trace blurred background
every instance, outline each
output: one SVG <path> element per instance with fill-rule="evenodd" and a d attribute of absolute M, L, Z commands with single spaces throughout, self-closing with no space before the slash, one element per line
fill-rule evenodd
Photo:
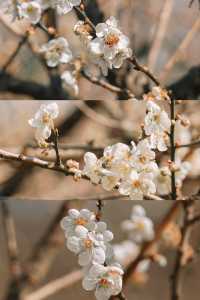
<path fill-rule="evenodd" d="M 199 49 L 200 27 L 198 1 L 195 0 L 191 8 L 188 7 L 191 0 L 172 0 L 168 1 L 154 0 L 114 0 L 110 1 L 102 0 L 98 0 L 92 1 L 86 0 L 86 11 L 88 15 L 95 24 L 102 22 L 111 16 L 115 16 L 118 19 L 123 32 L 130 38 L 131 47 L 139 60 L 150 67 L 161 80 L 164 85 L 173 89 L 177 98 L 194 99 L 200 99 L 200 88 Z M 25 99 L 29 98 L 44 99 L 71 99 L 75 96 L 67 90 L 63 91 L 61 85 L 59 88 L 59 79 L 49 77 L 49 72 L 43 65 L 37 54 L 35 55 L 40 47 L 47 39 L 44 32 L 39 29 L 30 35 L 29 44 L 26 43 L 21 49 L 17 56 L 5 72 L 0 74 L 0 99 Z M 2 46 L 0 50 L 0 69 L 2 69 L 16 48 L 20 39 L 20 35 L 24 34 L 28 26 L 27 22 L 21 21 L 11 22 L 10 18 L 1 12 L 0 15 L 0 43 Z M 142 94 L 147 87 L 147 82 L 144 76 L 135 71 L 125 63 L 122 69 L 111 71 L 107 79 L 108 82 L 123 88 L 129 88 L 138 98 Z M 74 11 L 64 16 L 58 17 L 57 21 L 58 25 L 58 33 L 67 38 L 74 54 L 84 58 L 84 52 L 78 37 L 73 32 L 73 28 L 77 21 L 77 17 Z M 80 91 L 78 99 L 113 99 L 117 98 L 122 99 L 127 98 L 127 95 L 121 94 L 116 95 L 103 88 L 89 82 L 80 75 L 79 82 Z"/>
<path fill-rule="evenodd" d="M 16 233 L 19 251 L 19 257 L 22 265 L 26 265 L 30 260 L 41 260 L 43 267 L 38 274 L 42 278 L 36 284 L 32 286 L 31 291 L 35 291 L 40 287 L 47 283 L 63 277 L 73 271 L 79 270 L 76 257 L 64 247 L 64 235 L 59 225 L 61 218 L 58 213 L 63 206 L 63 202 L 59 201 L 22 201 L 12 200 L 7 202 L 15 223 Z M 148 274 L 148 280 L 144 283 L 134 283 L 130 280 L 124 291 L 128 299 L 151 300 L 167 300 L 171 299 L 170 292 L 170 277 L 173 271 L 175 259 L 175 250 L 170 249 L 160 252 L 166 256 L 168 263 L 166 267 L 160 267 L 157 263 L 152 264 Z M 102 220 L 108 224 L 108 228 L 114 233 L 114 238 L 113 243 L 118 243 L 127 238 L 121 229 L 120 225 L 123 220 L 129 219 L 132 207 L 136 204 L 141 204 L 146 210 L 147 216 L 151 218 L 156 226 L 161 222 L 172 205 L 172 202 L 165 202 L 145 201 L 141 202 L 133 201 L 128 201 L 124 202 L 115 200 L 117 201 L 108 201 L 104 203 Z M 182 275 L 182 289 L 181 300 L 199 300 L 199 294 L 200 262 L 198 254 L 193 261 L 183 268 Z M 0 299 L 4 300 L 5 295 L 11 281 L 11 277 L 9 269 L 9 262 L 6 245 L 5 233 L 3 230 L 2 208 L 0 211 L 0 248 L 1 266 L 0 271 Z M 62 300 L 67 299 L 71 300 L 78 299 L 82 300 L 95 299 L 92 293 L 88 293 L 81 288 L 81 282 L 79 281 L 67 288 L 60 290 L 44 299 L 53 300 Z M 47 249 L 43 247 L 43 255 L 39 254 L 35 255 L 39 245 L 44 247 L 44 236 L 48 234 L 53 219 L 57 219 L 58 226 L 54 232 L 54 238 L 50 239 Z M 86 208 L 97 211 L 95 201 L 74 201 L 68 203 L 68 207 L 73 208 Z M 192 233 L 190 240 L 194 249 L 198 249 L 200 245 L 200 228 L 197 224 Z M 29 270 L 32 275 L 35 270 L 33 267 Z M 200 206 L 195 206 L 199 210 Z M 14 300 L 18 298 L 9 298 Z M 63 213 L 62 217 L 67 214 Z"/>
<path fill-rule="evenodd" d="M 61 149 L 60 154 L 64 163 L 70 159 L 76 159 L 80 164 L 82 170 L 84 153 L 89 150 L 95 148 L 97 157 L 101 156 L 104 147 L 119 142 L 123 142 L 129 144 L 133 140 L 137 140 L 141 132 L 140 126 L 144 120 L 145 112 L 145 103 L 131 100 L 122 102 L 112 101 L 71 101 L 67 102 L 61 101 L 57 101 L 60 113 L 58 118 L 55 120 L 55 124 L 59 131 L 59 139 L 60 147 L 67 146 L 65 150 Z M 83 196 L 97 196 L 106 192 L 99 186 L 93 186 L 89 181 L 83 180 L 75 182 L 71 176 L 67 177 L 57 172 L 42 169 L 38 167 L 27 166 L 22 163 L 7 161 L 0 159 L 0 197 L 6 197 L 25 198 L 32 199 L 63 200 Z M 35 130 L 29 126 L 28 120 L 32 118 L 41 105 L 42 101 L 0 101 L 0 108 L 1 114 L 0 125 L 1 129 L 0 140 L 0 149 L 15 153 L 23 153 L 29 156 L 36 157 L 49 161 L 55 161 L 55 154 L 53 148 L 45 152 L 37 146 L 34 136 Z M 177 105 L 176 111 L 182 114 L 190 120 L 191 125 L 188 129 L 182 126 L 177 126 L 176 135 L 176 140 L 181 144 L 186 144 L 200 139 L 200 121 L 199 116 L 200 106 L 200 102 L 187 100 Z M 177 154 L 180 158 L 191 162 L 192 167 L 188 177 L 184 182 L 183 187 L 184 195 L 196 194 L 199 189 L 200 163 L 200 150 L 197 144 L 197 147 L 177 149 Z M 83 150 L 75 149 L 78 146 L 86 146 L 90 148 Z M 164 155 L 162 159 L 168 159 L 168 155 Z"/>

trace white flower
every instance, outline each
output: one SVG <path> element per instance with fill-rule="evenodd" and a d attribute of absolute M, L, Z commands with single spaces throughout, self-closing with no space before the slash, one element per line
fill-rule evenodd
<path fill-rule="evenodd" d="M 56 8 L 57 8 L 57 12 L 60 14 L 66 14 L 72 10 L 74 6 L 79 6 L 81 4 L 81 0 L 54 0 Z"/>
<path fill-rule="evenodd" d="M 191 163 L 187 161 L 182 161 L 177 157 L 175 162 L 176 168 L 175 175 L 176 185 L 177 187 L 181 187 L 184 180 L 188 174 L 191 169 Z"/>
<path fill-rule="evenodd" d="M 67 240 L 67 248 L 78 255 L 78 259 L 79 265 L 84 266 L 85 266 L 96 263 L 100 264 L 104 264 L 106 256 L 105 255 L 105 251 L 106 247 L 103 240 L 99 239 L 98 240 L 98 235 L 94 232 L 88 232 L 88 231 L 85 227 L 81 226 L 77 226 L 75 232 L 76 236 L 69 236 Z"/>
<path fill-rule="evenodd" d="M 90 33 L 91 29 L 88 24 L 87 24 L 83 21 L 79 21 L 75 24 L 74 29 L 75 34 L 76 34 L 80 37 L 81 41 L 87 45 L 88 45 L 88 42 L 91 41 L 92 37 Z"/>
<path fill-rule="evenodd" d="M 171 122 L 169 118 L 167 113 L 163 110 L 155 103 L 152 101 L 147 101 L 147 110 L 148 112 L 145 117 L 145 121 L 144 128 L 146 135 L 148 135 L 165 132 L 170 132 Z"/>
<path fill-rule="evenodd" d="M 73 73 L 69 71 L 65 71 L 61 76 L 61 78 L 66 86 L 68 88 L 76 95 L 78 95 L 79 91 L 79 88 L 77 80 L 73 74 Z"/>
<path fill-rule="evenodd" d="M 119 188 L 119 193 L 123 195 L 129 195 L 131 200 L 143 200 L 144 196 L 147 195 L 151 194 L 155 194 L 156 190 L 155 183 L 154 185 L 153 179 L 153 175 L 152 173 L 148 173 L 142 172 L 143 173 L 138 173 L 134 170 L 132 170 L 132 171 L 126 180 L 122 181 Z"/>
<path fill-rule="evenodd" d="M 20 17 L 28 19 L 31 23 L 36 24 L 39 22 L 41 17 L 42 11 L 41 5 L 36 1 L 31 1 L 27 2 L 22 2 L 19 6 L 18 4 L 19 14 Z"/>
<path fill-rule="evenodd" d="M 129 39 L 122 33 L 118 27 L 117 21 L 114 17 L 110 17 L 105 23 L 99 23 L 96 27 L 96 38 L 91 41 L 89 45 L 89 49 L 91 53 L 94 57 L 94 63 L 98 64 L 103 71 L 104 74 L 106 75 L 108 68 L 112 69 L 113 68 L 120 68 L 122 65 L 124 60 L 132 56 L 132 49 L 128 48 L 129 44 Z M 100 60 L 97 60 L 98 56 Z M 102 61 L 105 60 L 105 62 Z M 95 61 L 96 58 L 96 62 Z"/>
<path fill-rule="evenodd" d="M 135 260 L 139 253 L 140 249 L 140 248 L 137 244 L 130 240 L 125 240 L 119 244 L 115 244 L 113 247 L 114 253 L 115 258 L 117 262 L 123 265 L 125 263 L 130 260 L 132 261 Z"/>
<path fill-rule="evenodd" d="M 158 194 L 163 195 L 167 195 L 171 193 L 171 170 L 170 172 L 169 167 L 165 166 L 166 167 L 162 167 L 157 170 L 157 174 L 155 178 L 156 189 L 157 189 Z"/>
<path fill-rule="evenodd" d="M 148 139 L 144 139 L 138 142 L 137 147 L 134 142 L 130 143 L 132 144 L 131 157 L 131 165 L 139 171 L 141 171 L 148 168 L 149 169 L 148 165 L 153 161 L 155 160 L 155 153 L 156 152 L 152 151 L 151 146 Z"/>
<path fill-rule="evenodd" d="M 119 183 L 120 177 L 120 176 L 115 173 L 107 171 L 104 171 L 104 175 L 101 180 L 102 187 L 107 191 L 112 191 L 117 184 Z"/>
<path fill-rule="evenodd" d="M 84 161 L 85 165 L 83 170 L 83 174 L 89 177 L 92 183 L 97 184 L 99 183 L 102 177 L 102 169 L 101 162 L 97 159 L 96 155 L 90 152 L 86 152 L 84 156 Z"/>
<path fill-rule="evenodd" d="M 67 216 L 62 219 L 61 224 L 62 229 L 66 232 L 66 236 L 68 237 L 71 236 L 76 235 L 76 230 L 77 226 L 80 226 L 85 227 L 88 231 L 92 231 L 96 228 L 96 224 L 95 219 L 96 219 L 95 214 L 86 209 L 83 209 L 79 211 L 75 209 L 70 209 Z"/>
<path fill-rule="evenodd" d="M 168 133 L 167 135 L 164 131 L 162 132 L 152 133 L 149 138 L 150 146 L 151 144 L 152 149 L 157 149 L 161 152 L 163 152 L 167 150 L 169 141 L 169 138 Z"/>
<path fill-rule="evenodd" d="M 95 291 L 95 295 L 97 300 L 107 300 L 112 296 L 117 295 L 121 292 L 122 288 L 122 279 L 123 271 L 120 267 L 112 266 L 104 266 L 96 264 L 91 267 L 91 268 L 88 273 L 83 280 L 82 284 L 84 289 L 88 291 L 96 290 Z"/>
<path fill-rule="evenodd" d="M 142 206 L 137 205 L 135 206 L 134 206 L 132 210 L 131 219 L 127 220 L 122 223 L 122 228 L 130 233 L 130 238 L 135 242 L 140 244 L 147 241 L 151 241 L 154 237 L 154 225 L 151 219 L 148 218 L 144 209 Z"/>
<path fill-rule="evenodd" d="M 37 129 L 36 132 L 35 136 L 39 143 L 43 143 L 44 141 L 50 137 L 52 129 L 54 129 L 54 125 L 53 120 L 58 117 L 59 111 L 57 103 L 51 103 L 46 105 L 44 104 L 41 105 L 39 110 L 36 113 L 33 119 L 30 119 L 29 122 L 30 126 Z"/>
<path fill-rule="evenodd" d="M 130 153 L 130 148 L 126 144 L 120 143 L 118 143 L 111 146 L 106 147 L 103 154 L 105 161 L 111 163 L 115 161 L 116 160 L 127 159 L 129 157 Z"/>
<path fill-rule="evenodd" d="M 55 67 L 61 63 L 68 63 L 72 60 L 73 56 L 71 51 L 69 47 L 68 41 L 64 38 L 63 37 L 59 37 L 59 38 L 54 39 L 43 45 L 40 50 L 41 53 L 44 53 L 45 58 L 49 67 Z"/>
<path fill-rule="evenodd" d="M 170 99 L 166 90 L 163 89 L 159 86 L 154 86 L 152 89 L 152 96 L 153 96 L 155 100 L 159 101 L 167 99 L 170 100 Z"/>
<path fill-rule="evenodd" d="M 145 260 L 140 261 L 138 265 L 137 266 L 136 271 L 140 273 L 145 273 L 149 270 L 150 266 L 150 262 L 152 262 L 148 259 L 143 259 Z"/>

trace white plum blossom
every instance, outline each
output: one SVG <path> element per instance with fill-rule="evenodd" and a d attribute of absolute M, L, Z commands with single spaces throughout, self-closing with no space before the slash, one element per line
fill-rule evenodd
<path fill-rule="evenodd" d="M 79 21 L 75 24 L 74 29 L 75 34 L 79 36 L 81 41 L 86 45 L 88 45 L 88 42 L 92 40 L 92 38 L 91 33 L 90 35 L 91 30 L 90 26 L 83 21 Z"/>
<path fill-rule="evenodd" d="M 156 185 L 157 191 L 159 195 L 167 195 L 171 193 L 171 171 L 170 171 L 168 166 L 163 166 L 165 167 L 161 167 L 157 170 L 157 174 L 155 178 Z"/>
<path fill-rule="evenodd" d="M 93 58 L 93 62 L 97 64 L 101 69 L 104 75 L 106 76 L 108 72 L 108 67 L 109 69 L 116 68 L 120 68 L 122 65 L 124 60 L 132 56 L 132 52 L 129 46 L 129 38 L 122 33 L 118 26 L 118 22 L 114 17 L 110 17 L 105 23 L 99 23 L 96 27 L 96 37 L 89 44 L 89 49 Z"/>
<path fill-rule="evenodd" d="M 75 236 L 69 236 L 67 239 L 67 248 L 78 255 L 78 261 L 81 266 L 87 266 L 96 263 L 100 264 L 104 264 L 106 259 L 106 252 L 108 244 L 113 238 L 113 235 L 111 231 L 107 230 L 107 225 L 103 222 L 97 222 L 96 225 L 95 231 L 87 231 L 86 227 L 78 225 L 75 229 Z"/>
<path fill-rule="evenodd" d="M 129 236 L 131 240 L 139 244 L 143 243 L 144 242 L 151 241 L 154 237 L 154 225 L 151 219 L 146 216 L 146 214 L 145 210 L 142 206 L 138 205 L 137 205 L 133 207 L 132 212 L 130 219 L 131 220 L 127 220 L 122 223 L 122 228 L 129 233 Z"/>
<path fill-rule="evenodd" d="M 73 73 L 67 70 L 68 71 L 66 71 L 61 75 L 61 79 L 63 80 L 65 86 L 70 90 L 72 90 L 73 93 L 77 96 L 79 92 L 79 88 L 78 83 L 76 78 L 73 74 Z"/>
<path fill-rule="evenodd" d="M 154 182 L 153 181 L 153 177 L 154 177 L 152 173 L 147 173 L 143 172 L 139 173 L 137 171 L 133 170 L 127 178 L 120 184 L 119 191 L 120 194 L 129 196 L 131 200 L 143 200 L 145 195 L 146 196 L 147 196 L 151 194 L 155 194 L 156 190 L 156 187 Z"/>
<path fill-rule="evenodd" d="M 67 239 L 67 248 L 76 254 L 78 254 L 78 262 L 80 266 L 85 266 L 96 263 L 103 264 L 104 264 L 106 258 L 105 253 L 106 247 L 103 240 L 99 239 L 98 240 L 98 235 L 94 232 L 88 232 L 88 231 L 85 227 L 81 226 L 77 226 L 76 230 L 75 231 L 76 236 L 72 236 Z"/>
<path fill-rule="evenodd" d="M 170 132 L 171 122 L 167 113 L 158 106 L 155 102 L 151 101 L 147 101 L 147 113 L 145 117 L 144 124 L 144 130 L 146 135 L 149 136 L 150 143 L 153 149 L 157 148 L 160 151 L 166 151 L 167 149 L 167 145 L 168 137 L 167 133 L 169 133 Z"/>
<path fill-rule="evenodd" d="M 34 128 L 36 128 L 36 130 L 35 137 L 38 142 L 39 143 L 43 144 L 51 135 L 51 133 L 54 128 L 54 124 L 53 120 L 58 117 L 59 111 L 57 103 L 51 103 L 49 104 L 42 104 L 39 109 L 36 113 L 34 117 L 34 118 L 29 120 L 29 125 Z"/>
<path fill-rule="evenodd" d="M 102 174 L 102 165 L 100 161 L 98 159 L 94 153 L 88 152 L 84 154 L 84 161 L 85 165 L 83 170 L 83 174 L 89 177 L 92 183 L 97 184 L 100 182 Z"/>
<path fill-rule="evenodd" d="M 139 200 L 150 194 L 153 194 L 157 191 L 154 183 L 154 178 L 157 173 L 158 166 L 155 160 L 155 154 L 152 150 L 148 138 L 143 140 L 139 141 L 137 145 L 132 141 L 132 148 L 125 144 L 121 143 L 117 143 L 111 146 L 108 146 L 104 149 L 103 156 L 98 159 L 95 154 L 88 152 L 85 154 L 84 159 L 85 164 L 82 172 L 95 184 L 101 184 L 104 189 L 108 191 L 113 191 L 116 187 L 122 195 L 129 195 L 131 199 Z"/>
<path fill-rule="evenodd" d="M 19 17 L 28 19 L 32 24 L 37 24 L 40 20 L 42 12 L 42 9 L 40 3 L 37 1 L 29 1 L 27 2 L 25 1 L 18 5 Z"/>
<path fill-rule="evenodd" d="M 131 261 L 135 260 L 138 255 L 140 250 L 140 246 L 132 241 L 130 240 L 127 240 L 123 241 L 119 244 L 117 244 L 113 245 L 114 255 L 116 261 L 122 265 L 128 260 L 128 261 L 131 260 Z"/>
<path fill-rule="evenodd" d="M 79 211 L 75 209 L 70 209 L 68 212 L 68 216 L 64 217 L 61 222 L 61 226 L 62 228 L 65 232 L 67 236 L 67 237 L 75 235 L 75 231 L 76 233 L 77 226 L 81 226 L 85 228 L 89 231 L 93 231 L 96 227 L 95 216 L 95 214 L 90 211 L 86 209 L 83 209 Z"/>
<path fill-rule="evenodd" d="M 152 149 L 148 139 L 147 138 L 140 141 L 139 141 L 137 145 L 133 142 L 131 142 L 132 146 L 131 155 L 131 164 L 137 171 L 150 170 L 152 166 L 153 167 L 152 171 L 154 172 L 156 170 L 153 170 L 158 168 L 155 162 L 155 153 Z"/>
<path fill-rule="evenodd" d="M 81 4 L 81 0 L 54 0 L 55 6 L 57 9 L 58 14 L 66 14 L 72 10 L 74 6 L 79 6 Z"/>
<path fill-rule="evenodd" d="M 48 42 L 41 47 L 40 52 L 45 55 L 44 56 L 47 62 L 47 65 L 50 67 L 55 67 L 62 63 L 68 63 L 72 60 L 73 56 L 71 51 L 69 47 L 68 41 L 64 38 L 62 37 L 58 37 L 60 38 L 53 39 Z"/>
<path fill-rule="evenodd" d="M 191 163 L 187 161 L 182 161 L 177 157 L 176 156 L 175 164 L 176 168 L 175 173 L 176 186 L 179 187 L 181 187 L 184 180 L 188 174 L 191 169 Z"/>
<path fill-rule="evenodd" d="M 97 264 L 96 264 L 91 267 L 91 268 L 88 273 L 83 280 L 82 285 L 85 290 L 90 291 L 95 290 L 95 296 L 97 300 L 107 300 L 112 296 L 118 295 L 121 292 L 122 288 L 122 279 L 123 271 L 120 267 L 114 266 L 105 266 Z"/>
<path fill-rule="evenodd" d="M 151 89 L 153 90 L 147 94 L 146 94 L 143 96 L 144 100 L 147 100 L 160 101 L 166 100 L 170 101 L 170 99 L 167 91 L 159 86 L 155 86 Z"/>

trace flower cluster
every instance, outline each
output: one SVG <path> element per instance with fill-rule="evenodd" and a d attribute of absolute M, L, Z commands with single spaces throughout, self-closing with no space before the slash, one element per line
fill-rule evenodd
<path fill-rule="evenodd" d="M 182 160 L 180 155 L 176 155 L 175 162 L 161 160 L 159 166 L 156 161 L 156 157 L 155 148 L 161 151 L 167 150 L 166 135 L 168 138 L 168 132 L 170 125 L 170 121 L 166 112 L 159 107 L 156 103 L 151 100 L 147 102 L 147 111 L 143 128 L 146 135 L 136 143 L 132 141 L 130 146 L 123 143 L 117 143 L 113 145 L 105 147 L 103 154 L 99 159 L 93 152 L 86 152 L 84 156 L 84 166 L 82 170 L 76 168 L 76 177 L 87 176 L 93 184 L 101 184 L 106 191 L 118 190 L 121 195 L 129 196 L 131 200 L 141 200 L 146 197 L 154 195 L 157 193 L 160 195 L 169 195 L 171 191 L 171 181 L 172 171 L 174 171 L 176 187 L 180 190 L 183 182 L 192 167 L 190 163 Z M 35 137 L 39 145 L 46 145 L 47 140 L 51 135 L 53 129 L 54 131 L 54 119 L 58 117 L 59 111 L 57 103 L 51 103 L 46 105 L 42 104 L 33 119 L 29 120 L 29 124 L 36 129 Z M 70 75 L 65 72 L 66 77 Z"/>
<path fill-rule="evenodd" d="M 118 143 L 114 145 L 106 147 L 104 150 L 103 156 L 99 159 L 91 152 L 87 152 L 84 156 L 85 165 L 83 170 L 83 174 L 89 177 L 92 183 L 97 184 L 101 183 L 103 188 L 108 191 L 114 190 L 116 187 L 119 191 L 121 195 L 129 195 L 131 200 L 142 200 L 143 197 L 156 192 L 156 187 L 154 181 L 155 174 L 158 168 L 158 167 L 155 161 L 155 152 L 151 148 L 148 139 L 145 139 L 140 141 L 137 145 L 133 142 L 131 148 L 127 145 L 122 143 Z"/>
<path fill-rule="evenodd" d="M 83 23 L 78 22 L 73 30 L 78 34 L 85 43 L 86 41 L 87 49 L 89 52 L 89 58 L 91 62 L 99 66 L 105 77 L 108 73 L 108 69 L 119 68 L 121 67 L 124 61 L 132 56 L 132 51 L 129 47 L 130 42 L 128 37 L 123 34 L 120 29 L 117 21 L 114 17 L 110 17 L 105 23 L 99 23 L 95 28 L 95 37 L 89 34 L 89 32 Z"/>
<path fill-rule="evenodd" d="M 83 209 L 79 211 L 75 209 L 70 209 L 67 215 L 61 222 L 61 226 L 65 233 L 65 236 L 67 240 L 66 244 L 67 248 L 78 256 L 78 262 L 80 266 L 84 267 L 84 276 L 82 284 L 84 289 L 88 291 L 95 290 L 95 295 L 98 300 L 107 300 L 112 296 L 120 293 L 122 288 L 122 279 L 123 271 L 120 265 L 114 262 L 113 261 L 113 250 L 110 244 L 113 238 L 113 235 L 111 231 L 107 230 L 107 226 L 105 222 L 97 221 L 94 213 L 86 209 Z"/>
<path fill-rule="evenodd" d="M 133 206 L 131 215 L 129 219 L 122 222 L 122 228 L 128 235 L 128 239 L 120 243 L 113 246 L 115 259 L 122 264 L 127 263 L 130 259 L 130 261 L 134 261 L 138 256 L 141 250 L 142 245 L 147 242 L 153 241 L 155 234 L 154 225 L 151 219 L 147 217 L 145 209 L 139 205 Z M 137 266 L 136 272 L 143 273 L 147 272 L 150 266 L 150 259 L 143 259 Z M 158 263 L 162 266 L 166 266 L 166 260 L 163 256 L 159 255 Z"/>
<path fill-rule="evenodd" d="M 53 120 L 58 117 L 59 113 L 59 111 L 57 103 L 51 103 L 49 104 L 42 104 L 37 112 L 33 118 L 29 120 L 29 125 L 34 128 L 36 128 L 35 137 L 39 145 L 46 145 L 46 141 L 51 135 L 52 131 L 54 128 L 54 122 Z"/>
<path fill-rule="evenodd" d="M 16 19 L 17 17 L 21 19 L 25 18 L 26 19 L 31 23 L 33 24 L 37 24 L 40 20 L 42 16 L 43 11 L 44 11 L 49 8 L 54 8 L 57 10 L 58 14 L 65 14 L 69 12 L 73 9 L 74 6 L 77 6 L 81 4 L 81 0 L 7 0 L 2 4 L 5 11 L 7 13 L 13 17 L 13 19 Z"/>
<path fill-rule="evenodd" d="M 169 118 L 167 113 L 163 110 L 153 101 L 147 101 L 147 113 L 145 117 L 144 124 L 144 130 L 146 135 L 149 136 L 150 143 L 152 148 L 154 149 L 158 149 L 160 151 L 165 151 L 167 150 L 167 146 L 171 124 L 171 122 Z"/>
<path fill-rule="evenodd" d="M 57 66 L 61 64 L 67 64 L 73 61 L 73 55 L 68 42 L 65 38 L 61 37 L 59 37 L 49 41 L 49 42 L 43 45 L 40 49 L 40 53 L 43 54 L 48 66 L 52 68 Z M 76 72 L 72 72 L 71 70 L 65 70 L 61 76 L 61 78 L 68 89 L 72 90 L 72 92 L 76 95 L 78 95 L 79 89 L 76 77 Z"/>

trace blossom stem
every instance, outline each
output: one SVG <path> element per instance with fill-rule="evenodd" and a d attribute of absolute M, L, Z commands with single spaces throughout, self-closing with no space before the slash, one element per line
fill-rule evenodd
<path fill-rule="evenodd" d="M 101 220 L 102 215 L 102 211 L 104 204 L 102 200 L 100 199 L 98 199 L 97 204 L 96 203 L 98 210 L 96 216 L 96 220 L 99 221 Z"/>
<path fill-rule="evenodd" d="M 176 152 L 175 139 L 175 103 L 175 99 L 171 95 L 170 108 L 171 123 L 170 136 L 170 156 L 172 164 L 175 164 L 175 156 Z M 176 184 L 175 171 L 172 165 L 171 176 L 171 189 L 172 199 L 175 200 L 177 199 Z"/>
<path fill-rule="evenodd" d="M 143 73 L 148 77 L 158 86 L 160 86 L 160 82 L 159 81 L 146 66 L 141 65 L 138 61 L 135 55 L 133 55 L 132 58 L 128 59 L 130 63 L 131 62 L 134 66 L 135 70 L 139 71 Z"/>
<path fill-rule="evenodd" d="M 194 211 L 194 201 L 190 202 L 183 203 L 184 215 L 183 224 L 181 228 L 182 238 L 178 249 L 174 268 L 173 273 L 171 277 L 171 300 L 178 300 L 181 298 L 182 290 L 182 271 L 184 267 L 189 261 L 188 259 L 185 263 L 183 263 L 184 259 L 185 250 L 189 242 L 189 239 L 191 234 L 192 228 L 190 225 L 190 221 L 193 217 Z"/>
<path fill-rule="evenodd" d="M 56 161 L 55 165 L 57 166 L 61 166 L 62 164 L 62 163 L 59 152 L 58 145 L 58 131 L 55 129 L 52 130 L 52 135 L 53 145 L 56 155 Z"/>
<path fill-rule="evenodd" d="M 93 23 L 86 14 L 86 12 L 80 8 L 75 6 L 74 8 L 76 12 L 82 16 L 87 24 L 89 25 L 95 34 L 96 36 L 96 28 L 94 24 Z"/>

